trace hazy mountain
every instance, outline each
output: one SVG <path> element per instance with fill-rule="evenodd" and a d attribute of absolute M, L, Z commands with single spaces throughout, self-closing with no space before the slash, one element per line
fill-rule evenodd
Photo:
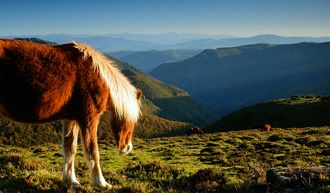
<path fill-rule="evenodd" d="M 111 56 L 120 60 L 122 58 L 126 56 L 134 53 L 139 52 L 140 51 L 118 51 L 114 52 L 108 52 L 107 54 Z"/>
<path fill-rule="evenodd" d="M 122 61 L 126 62 L 138 69 L 146 73 L 148 73 L 153 69 L 159 65 L 163 63 L 172 62 L 176 62 L 184 60 L 193 56 L 202 51 L 200 50 L 167 50 L 161 51 L 154 50 L 150 51 L 136 52 L 130 53 L 124 52 L 108 53 L 111 55 L 115 57 L 116 57 Z"/>
<path fill-rule="evenodd" d="M 36 35 L 30 35 L 18 36 L 23 38 L 28 38 L 33 37 L 54 42 L 61 43 L 66 43 L 71 41 L 75 41 L 89 44 L 96 48 L 105 52 L 132 51 L 142 51 L 158 49 L 166 49 L 166 45 L 171 45 L 199 39 L 212 38 L 216 39 L 234 37 L 229 35 L 212 35 L 200 34 L 178 33 L 149 34 L 137 34 L 123 33 L 121 34 L 111 34 L 99 35 L 77 34 L 58 34 Z M 17 36 L 6 36 L 9 38 L 16 38 Z"/>
<path fill-rule="evenodd" d="M 301 42 L 323 42 L 330 41 L 330 37 L 313 38 L 309 37 L 286 37 L 274 35 L 261 35 L 250 37 L 239 38 L 228 35 L 211 35 L 179 33 L 151 34 L 132 34 L 125 33 L 121 34 L 94 35 L 82 34 L 75 35 L 65 34 L 34 35 L 19 36 L 22 37 L 34 37 L 58 43 L 66 43 L 74 40 L 78 42 L 87 43 L 99 50 L 106 52 L 131 51 L 163 50 L 171 50 L 186 49 L 191 50 L 212 49 L 224 47 L 230 47 L 243 45 L 260 43 L 283 44 L 289 44 Z M 9 38 L 15 38 L 18 36 L 6 36 Z"/>
<path fill-rule="evenodd" d="M 194 40 L 211 38 L 214 39 L 219 39 L 232 38 L 235 36 L 223 34 L 217 35 L 202 34 L 186 33 L 176 33 L 172 33 L 149 34 L 136 34 L 128 33 L 114 34 L 110 34 L 104 35 L 108 37 L 121 38 L 129 40 L 147 41 L 164 45 L 170 45 L 177 44 Z"/>
<path fill-rule="evenodd" d="M 44 40 L 37 38 L 14 38 L 18 40 L 23 40 L 29 42 L 39 43 L 42 44 L 57 45 L 57 43 Z"/>
<path fill-rule="evenodd" d="M 163 46 L 163 48 L 172 49 L 213 49 L 227 47 L 231 47 L 244 45 L 251 44 L 265 43 L 272 44 L 290 44 L 302 42 L 325 42 L 330 41 L 330 37 L 322 37 L 318 38 L 306 37 L 288 37 L 273 35 L 259 35 L 257 36 L 241 38 L 234 38 L 214 39 L 210 38 L 206 39 L 200 39 L 169 46 Z"/>
<path fill-rule="evenodd" d="M 330 94 L 330 43 L 298 43 L 300 44 L 281 45 L 259 44 L 237 47 L 205 50 L 201 53 L 191 58 L 181 62 L 163 64 L 153 70 L 150 74 L 163 81 L 177 86 L 188 91 L 189 93 L 215 108 L 222 114 L 225 114 L 241 107 L 272 99 L 289 97 L 293 94 Z"/>
<path fill-rule="evenodd" d="M 49 41 L 56 42 L 60 44 L 69 42 L 74 41 L 81 43 L 86 43 L 103 52 L 125 51 L 136 50 L 150 50 L 154 48 L 154 47 L 158 47 L 161 45 L 159 44 L 146 41 L 130 40 L 129 40 L 121 38 L 97 35 L 79 35 L 59 34 L 52 34 L 48 35 L 37 35 L 19 36 L 25 38 L 30 37 L 34 37 Z M 13 38 L 16 36 L 12 36 L 9 38 Z"/>

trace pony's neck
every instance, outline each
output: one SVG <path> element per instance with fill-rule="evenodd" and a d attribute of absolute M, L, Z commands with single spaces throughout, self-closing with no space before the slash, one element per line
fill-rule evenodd
<path fill-rule="evenodd" d="M 111 100 L 110 101 L 115 113 L 118 118 L 127 120 L 131 122 L 137 122 L 140 112 L 140 104 L 138 100 L 137 101 L 136 89 L 130 82 L 121 72 L 115 64 L 116 62 L 110 59 L 101 53 L 84 44 L 79 44 L 75 43 L 75 48 L 79 50 L 83 54 L 85 59 L 91 58 L 93 62 L 93 67 L 99 74 L 101 78 L 109 88 L 110 96 Z"/>

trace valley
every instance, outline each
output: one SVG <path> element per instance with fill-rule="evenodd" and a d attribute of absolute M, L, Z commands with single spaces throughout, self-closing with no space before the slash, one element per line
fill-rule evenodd
<path fill-rule="evenodd" d="M 180 62 L 163 64 L 151 71 L 150 74 L 160 80 L 178 87 L 187 91 L 193 96 L 217 110 L 222 116 L 246 106 L 263 102 L 274 99 L 290 97 L 292 95 L 325 95 L 329 94 L 330 86 L 330 79 L 328 75 L 330 74 L 330 42 L 324 43 L 303 43 L 282 45 L 266 44 L 257 44 L 228 48 L 208 49 L 193 57 Z"/>

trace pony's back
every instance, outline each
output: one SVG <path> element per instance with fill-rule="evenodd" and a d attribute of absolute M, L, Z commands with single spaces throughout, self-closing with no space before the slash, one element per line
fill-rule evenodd
<path fill-rule="evenodd" d="M 12 112 L 18 119 L 23 118 L 27 121 L 30 119 L 46 119 L 51 115 L 57 113 L 60 109 L 70 98 L 76 77 L 77 65 L 73 62 L 68 60 L 72 58 L 69 53 L 64 51 L 59 48 L 53 46 L 27 42 L 18 40 L 0 40 L 0 89 L 2 93 L 0 97 L 0 103 L 5 103 Z"/>

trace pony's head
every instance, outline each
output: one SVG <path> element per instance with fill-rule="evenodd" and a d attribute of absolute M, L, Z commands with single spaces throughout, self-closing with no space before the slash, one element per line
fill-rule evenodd
<path fill-rule="evenodd" d="M 118 117 L 117 113 L 116 113 L 114 108 L 110 107 L 113 117 L 112 115 L 111 125 L 113 132 L 116 141 L 120 152 L 125 154 L 130 152 L 133 148 L 132 139 L 133 135 L 133 131 L 136 123 L 138 121 L 138 117 L 127 117 Z M 136 103 L 139 104 L 142 96 L 142 91 L 138 88 L 135 93 L 135 95 Z M 134 106 L 132 110 L 134 113 Z"/>

